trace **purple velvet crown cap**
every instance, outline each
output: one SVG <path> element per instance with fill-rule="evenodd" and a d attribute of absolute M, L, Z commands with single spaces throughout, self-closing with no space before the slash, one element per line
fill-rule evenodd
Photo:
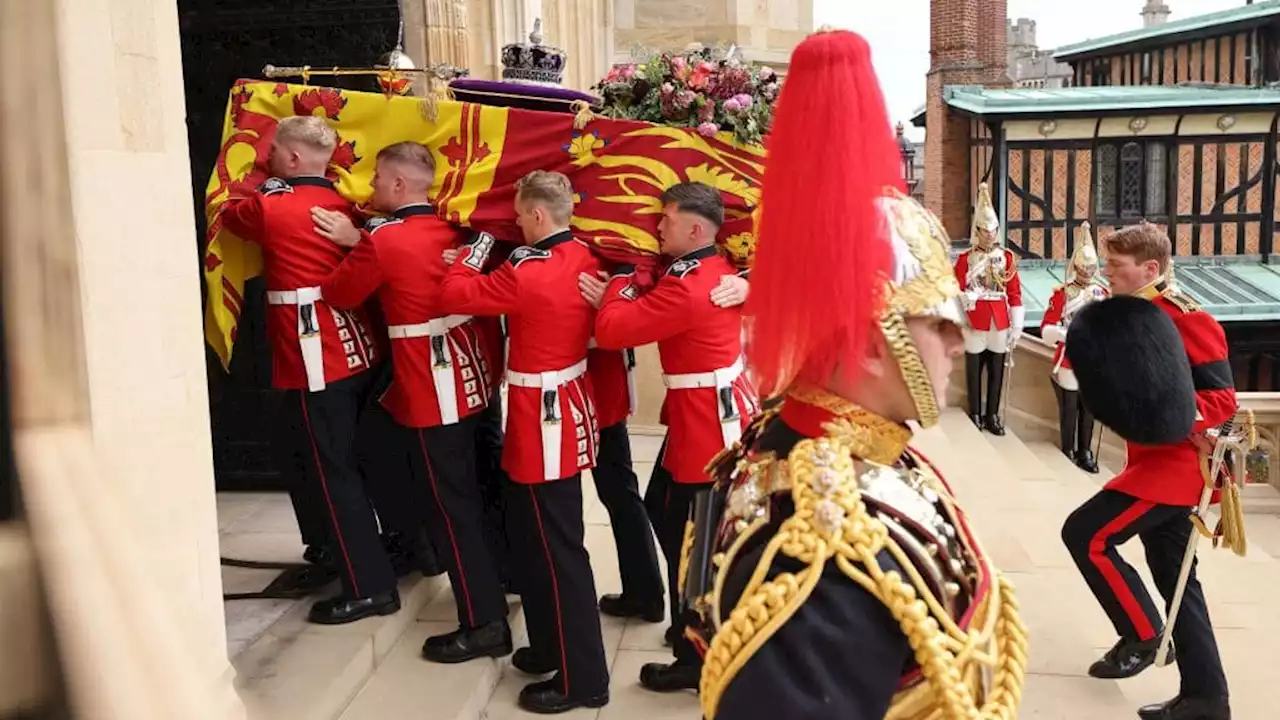
<path fill-rule="evenodd" d="M 594 109 L 601 109 L 603 102 L 601 98 L 591 94 L 566 88 L 465 78 L 460 78 L 450 82 L 449 87 L 455 99 L 459 101 L 502 107 L 565 113 L 577 112 L 572 106 L 577 101 L 585 102 Z"/>

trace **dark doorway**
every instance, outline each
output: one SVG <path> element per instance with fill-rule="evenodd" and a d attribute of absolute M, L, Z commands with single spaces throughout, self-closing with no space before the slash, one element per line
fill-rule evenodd
<path fill-rule="evenodd" d="M 397 0 L 178 0 L 190 155 L 198 237 L 192 239 L 202 249 L 194 257 L 203 258 L 205 219 L 203 213 L 204 192 L 218 153 L 228 96 L 236 79 L 260 77 L 264 65 L 371 66 L 379 56 L 397 45 L 400 11 Z M 264 289 L 259 278 L 247 283 L 237 341 L 229 372 L 224 372 L 215 354 L 207 352 L 215 474 L 219 490 L 277 490 L 290 483 L 283 471 L 292 467 L 287 448 L 273 444 L 280 395 L 270 390 L 270 352 L 266 343 L 264 323 Z M 357 76 L 343 86 L 354 89 L 371 81 Z"/>

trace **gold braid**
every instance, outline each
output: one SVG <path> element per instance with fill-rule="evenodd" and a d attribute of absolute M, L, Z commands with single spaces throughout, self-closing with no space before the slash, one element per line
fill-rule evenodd
<path fill-rule="evenodd" d="M 885 524 L 869 514 L 860 494 L 848 422 L 838 421 L 830 425 L 830 436 L 799 442 L 788 457 L 795 510 L 769 542 L 738 603 L 714 637 L 705 657 L 699 695 L 705 717 L 714 720 L 724 690 L 754 653 L 798 611 L 821 579 L 824 566 L 832 557 L 847 576 L 883 603 L 897 620 L 912 649 L 934 700 L 927 717 L 951 720 L 1014 720 L 1019 706 L 1027 665 L 1027 638 L 1011 583 L 986 563 L 984 571 L 993 584 L 983 604 L 987 616 L 984 628 L 966 630 L 959 628 L 936 600 L 904 551 L 893 541 Z M 801 571 L 764 579 L 779 551 L 805 565 Z M 977 700 L 975 662 L 992 668 L 990 689 L 980 707 Z M 907 582 L 898 570 L 883 570 L 876 556 L 887 549 L 911 580 Z M 975 554 L 986 560 L 975 542 Z"/>

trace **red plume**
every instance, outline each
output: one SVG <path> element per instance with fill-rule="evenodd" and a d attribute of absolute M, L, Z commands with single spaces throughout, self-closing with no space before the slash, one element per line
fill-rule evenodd
<path fill-rule="evenodd" d="M 748 352 L 753 371 L 768 394 L 780 392 L 796 381 L 825 386 L 839 366 L 847 382 L 854 382 L 882 304 L 883 278 L 889 273 L 892 259 L 888 230 L 875 203 L 889 187 L 903 188 L 901 159 L 880 87 L 873 71 L 869 46 L 863 38 L 846 30 L 812 34 L 795 49 L 766 143 L 768 152 L 762 191 L 760 228 L 747 311 L 752 318 Z"/>

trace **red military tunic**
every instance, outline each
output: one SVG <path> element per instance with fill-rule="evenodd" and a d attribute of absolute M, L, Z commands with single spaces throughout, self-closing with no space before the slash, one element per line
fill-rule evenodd
<path fill-rule="evenodd" d="M 226 228 L 247 241 L 258 243 L 262 248 L 268 305 L 267 328 L 273 359 L 273 386 L 278 389 L 323 389 L 326 383 L 335 382 L 366 370 L 381 357 L 372 339 L 370 319 L 362 308 L 334 309 L 320 297 L 319 285 L 341 264 L 348 252 L 315 233 L 310 210 L 316 206 L 352 215 L 353 209 L 328 180 L 317 176 L 267 180 L 252 196 L 230 199 L 223 207 L 220 217 Z"/>
<path fill-rule="evenodd" d="M 635 358 L 633 350 L 629 348 L 621 350 L 598 348 L 593 338 L 588 355 L 588 372 L 591 378 L 598 422 L 601 428 L 607 428 L 625 422 L 635 410 L 636 396 L 634 377 Z"/>
<path fill-rule="evenodd" d="M 977 261 L 976 256 L 971 262 L 971 255 L 985 253 L 972 248 L 959 256 L 954 267 L 955 274 L 963 292 L 975 300 L 973 308 L 967 311 L 969 322 L 973 330 L 981 332 L 992 330 L 1006 331 L 1011 327 L 1012 309 L 1022 307 L 1021 285 L 1014 254 L 1006 249 L 1001 249 L 992 272 L 999 273 L 1000 278 L 983 277 L 971 282 L 969 278 L 970 264 Z M 996 281 L 1007 275 L 1009 279 L 1002 284 Z"/>
<path fill-rule="evenodd" d="M 1192 431 L 1198 433 L 1219 425 L 1234 416 L 1238 408 L 1224 330 L 1214 318 L 1185 296 L 1174 293 L 1161 284 L 1140 291 L 1138 295 L 1149 298 L 1171 317 L 1185 345 L 1196 389 L 1197 420 Z M 1153 503 L 1194 507 L 1198 503 L 1204 487 L 1198 450 L 1189 438 L 1179 442 L 1165 445 L 1149 446 L 1127 443 L 1127 460 L 1124 469 L 1105 485 L 1107 489 L 1120 491 Z"/>
<path fill-rule="evenodd" d="M 446 315 L 439 310 L 440 285 L 447 269 L 442 257 L 443 251 L 457 246 L 460 232 L 437 218 L 434 208 L 425 203 L 398 208 L 392 219 L 370 219 L 363 238 L 342 264 L 321 286 L 325 301 L 338 308 L 360 307 L 376 291 L 388 326 L 393 362 L 393 381 L 379 400 L 400 425 L 419 429 L 454 423 L 486 408 L 491 392 L 484 340 L 468 315 Z"/>
<path fill-rule="evenodd" d="M 674 261 L 653 289 L 638 297 L 630 281 L 632 274 L 624 267 L 611 280 L 596 320 L 596 340 L 602 348 L 634 347 L 657 341 L 667 392 L 663 407 L 663 421 L 669 428 L 667 447 L 661 462 L 677 483 L 709 483 L 706 467 L 719 451 L 735 442 L 758 408 L 756 393 L 743 371 L 741 307 L 721 308 L 712 303 L 710 295 L 722 277 L 738 271 L 710 245 Z"/>
<path fill-rule="evenodd" d="M 1070 301 L 1074 313 L 1091 302 L 1107 298 L 1110 293 L 1103 285 L 1093 282 L 1082 284 L 1072 282 L 1057 287 L 1052 294 L 1041 324 L 1042 335 L 1045 328 L 1054 325 L 1063 325 L 1065 330 L 1071 318 L 1064 319 L 1064 311 Z M 1055 353 L 1052 364 L 1055 369 L 1071 369 L 1071 364 L 1065 354 L 1065 342 L 1055 342 Z M 1079 297 L 1080 293 L 1088 293 L 1089 299 Z"/>
<path fill-rule="evenodd" d="M 441 295 L 441 312 L 507 316 L 509 338 L 507 434 L 503 452 L 503 467 L 516 482 L 530 484 L 569 477 L 594 466 L 600 436 L 589 378 L 586 374 L 588 343 L 592 333 L 594 311 L 578 290 L 578 275 L 598 272 L 601 264 L 591 250 L 565 229 L 531 246 L 515 248 L 507 262 L 489 275 L 482 274 L 495 240 L 482 232 L 466 247 L 445 277 Z"/>

